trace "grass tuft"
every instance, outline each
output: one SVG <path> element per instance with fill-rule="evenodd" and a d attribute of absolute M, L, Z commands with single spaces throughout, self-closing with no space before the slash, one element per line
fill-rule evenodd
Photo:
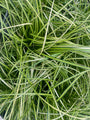
<path fill-rule="evenodd" d="M 0 0 L 0 115 L 6 120 L 90 120 L 90 58 L 90 5 L 88 0 L 16 0 Z"/>

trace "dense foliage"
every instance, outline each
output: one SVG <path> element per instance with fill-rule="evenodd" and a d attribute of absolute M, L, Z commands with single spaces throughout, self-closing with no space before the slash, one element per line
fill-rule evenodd
<path fill-rule="evenodd" d="M 6 120 L 80 120 L 90 120 L 90 2 L 87 0 L 0 0 L 0 114 Z"/>

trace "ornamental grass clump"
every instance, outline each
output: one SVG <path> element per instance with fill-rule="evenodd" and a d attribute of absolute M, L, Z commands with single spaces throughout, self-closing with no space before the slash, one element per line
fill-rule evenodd
<path fill-rule="evenodd" d="M 0 115 L 6 120 L 80 120 L 90 120 L 90 2 L 87 0 L 26 0 L 0 0 Z"/>

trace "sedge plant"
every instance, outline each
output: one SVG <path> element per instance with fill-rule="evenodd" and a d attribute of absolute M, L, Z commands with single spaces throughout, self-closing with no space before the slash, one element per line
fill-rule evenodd
<path fill-rule="evenodd" d="M 0 115 L 6 120 L 81 120 L 90 120 L 90 1 L 88 0 L 0 0 Z"/>

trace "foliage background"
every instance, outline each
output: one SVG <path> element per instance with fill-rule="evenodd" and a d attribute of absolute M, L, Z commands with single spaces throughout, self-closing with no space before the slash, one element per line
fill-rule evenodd
<path fill-rule="evenodd" d="M 90 2 L 87 0 L 12 0 L 0 0 L 0 113 L 4 118 L 6 120 L 70 120 L 79 120 L 77 119 L 86 120 L 90 120 Z"/>

